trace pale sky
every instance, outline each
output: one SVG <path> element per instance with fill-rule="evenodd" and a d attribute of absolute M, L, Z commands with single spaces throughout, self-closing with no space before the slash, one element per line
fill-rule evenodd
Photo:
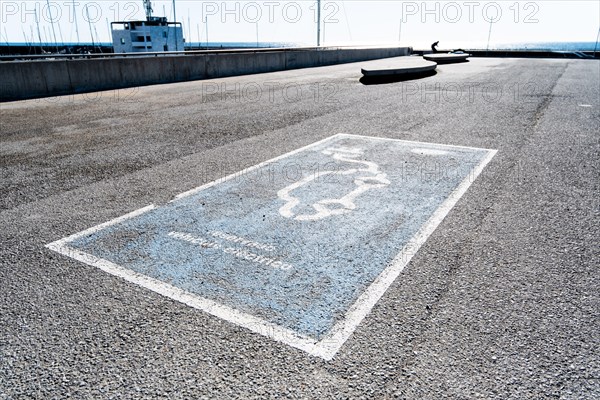
<path fill-rule="evenodd" d="M 491 45 L 516 42 L 595 41 L 600 27 L 600 1 L 414 1 L 322 0 L 322 44 L 329 45 L 369 44 L 398 44 L 422 48 L 439 39 L 441 48 L 485 46 L 489 35 Z M 207 34 L 209 42 L 276 42 L 287 42 L 316 46 L 316 1 L 204 1 L 176 0 L 177 20 L 183 23 L 186 42 L 206 42 Z M 145 18 L 142 0 L 123 1 L 109 0 L 89 1 L 71 0 L 12 1 L 0 0 L 2 42 L 38 42 L 41 35 L 43 41 L 73 42 L 78 41 L 91 42 L 91 31 L 95 41 L 107 42 L 111 41 L 108 25 L 111 21 L 126 20 L 139 20 Z M 173 20 L 172 0 L 164 1 L 152 1 L 155 16 L 166 16 Z M 36 13 L 40 19 L 39 32 L 35 20 Z M 54 20 L 54 33 L 50 20 Z"/>

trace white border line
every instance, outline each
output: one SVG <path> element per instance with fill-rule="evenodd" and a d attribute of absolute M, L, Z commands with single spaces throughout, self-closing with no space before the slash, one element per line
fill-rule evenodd
<path fill-rule="evenodd" d="M 498 151 L 471 147 L 448 145 L 340 133 L 245 169 L 178 195 L 171 202 L 190 196 L 203 190 L 305 150 L 337 137 L 357 137 L 372 140 L 394 141 L 421 145 L 470 149 L 487 151 L 489 153 L 437 209 L 434 213 L 396 256 L 392 262 L 359 297 L 349 309 L 341 320 L 319 341 L 313 339 L 265 320 L 183 290 L 174 286 L 136 272 L 69 246 L 68 243 L 153 210 L 157 206 L 151 205 L 46 245 L 47 248 L 94 267 L 197 309 L 201 310 L 232 323 L 326 360 L 331 360 L 403 270 L 420 248 L 426 241 L 495 155 Z"/>
<path fill-rule="evenodd" d="M 424 243 L 468 189 L 472 183 L 480 174 L 497 152 L 496 150 L 488 150 L 488 154 L 478 165 L 461 183 L 436 210 L 430 218 L 408 242 L 392 262 L 359 297 L 346 313 L 343 320 L 337 323 L 326 336 L 317 345 L 315 351 L 317 355 L 329 361 L 350 336 L 403 270 Z"/>
<path fill-rule="evenodd" d="M 364 138 L 364 139 L 384 141 L 393 141 L 413 144 L 418 145 L 429 145 L 434 147 L 457 148 L 462 149 L 477 150 L 490 151 L 497 152 L 497 150 L 482 148 L 466 146 L 446 144 L 442 144 L 427 142 L 412 141 L 408 140 L 380 137 L 374 136 L 370 136 L 355 134 L 339 133 L 329 138 L 341 136 L 353 138 L 352 137 Z"/>
<path fill-rule="evenodd" d="M 78 239 L 87 235 L 90 235 L 108 227 L 143 214 L 157 207 L 153 205 L 150 205 L 109 221 L 72 235 L 49 244 L 45 246 L 53 250 L 54 250 L 54 247 L 61 247 L 68 243 Z"/>
<path fill-rule="evenodd" d="M 279 156 L 260 163 L 244 169 L 240 171 L 198 187 L 182 193 L 176 196 L 171 202 L 190 196 L 201 191 L 245 174 L 282 159 L 298 153 L 332 139 L 336 137 L 343 136 L 344 134 L 339 133 L 323 139 L 292 151 Z"/>
<path fill-rule="evenodd" d="M 257 333 L 270 337 L 277 341 L 289 344 L 311 354 L 317 341 L 259 318 L 194 294 L 158 280 L 123 267 L 119 265 L 66 245 L 55 242 L 46 247 L 69 257 L 100 269 L 106 272 L 180 302 L 208 313 Z"/>

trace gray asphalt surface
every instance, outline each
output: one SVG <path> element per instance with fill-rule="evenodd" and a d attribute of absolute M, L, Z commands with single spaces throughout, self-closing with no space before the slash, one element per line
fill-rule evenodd
<path fill-rule="evenodd" d="M 437 74 L 420 80 L 366 85 L 359 83 L 361 63 L 13 103 L 0 104 L 0 222 L 0 399 L 41 398 L 272 398 L 545 399 L 592 399 L 600 397 L 600 288 L 599 259 L 600 62 L 594 60 L 473 59 L 469 63 L 438 66 Z M 340 132 L 496 149 L 498 153 L 331 362 L 318 359 L 46 249 L 48 243 L 151 204 L 162 204 L 184 191 Z"/>

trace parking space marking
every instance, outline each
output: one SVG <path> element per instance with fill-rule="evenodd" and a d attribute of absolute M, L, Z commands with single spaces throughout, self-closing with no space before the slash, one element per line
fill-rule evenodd
<path fill-rule="evenodd" d="M 152 205 L 47 245 L 50 249 L 255 332 L 327 360 L 332 358 L 494 156 L 494 150 L 344 134 L 338 134 L 183 193 L 167 204 L 159 207 Z"/>

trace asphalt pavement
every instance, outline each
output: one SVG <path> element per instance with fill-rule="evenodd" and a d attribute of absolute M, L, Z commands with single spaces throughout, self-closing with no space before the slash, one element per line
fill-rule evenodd
<path fill-rule="evenodd" d="M 600 397 L 599 193 L 600 179 L 600 62 L 594 60 L 473 58 L 466 63 L 437 66 L 436 74 L 420 79 L 362 84 L 361 67 L 376 67 L 378 61 L 173 84 L 0 104 L 0 399 L 101 398 L 224 398 L 591 399 Z M 494 150 L 498 151 L 331 360 L 320 358 L 46 248 L 47 244 L 150 205 L 165 206 L 182 193 L 339 133 Z M 381 241 L 382 253 L 395 245 L 389 240 Z M 343 243 L 345 235 L 333 232 L 331 240 Z M 261 198 L 259 190 L 246 196 Z"/>

